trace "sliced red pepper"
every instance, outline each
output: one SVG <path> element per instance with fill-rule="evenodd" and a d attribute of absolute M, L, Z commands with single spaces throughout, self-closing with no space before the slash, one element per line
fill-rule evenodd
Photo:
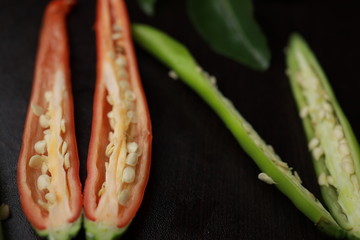
<path fill-rule="evenodd" d="M 85 226 L 88 236 L 99 239 L 109 239 L 118 234 L 131 222 L 141 204 L 149 175 L 151 155 L 152 129 L 147 104 L 138 71 L 125 2 L 121 0 L 98 0 L 97 7 L 96 33 L 97 39 L 97 78 L 93 111 L 93 123 L 87 163 L 87 177 L 84 190 Z"/>
<path fill-rule="evenodd" d="M 79 177 L 79 163 L 74 124 L 73 101 L 70 78 L 69 61 L 69 53 L 66 30 L 66 16 L 75 1 L 71 0 L 54 0 L 47 6 L 43 21 L 36 62 L 34 79 L 30 102 L 28 109 L 23 137 L 23 141 L 18 163 L 18 186 L 22 207 L 27 218 L 40 235 L 47 235 L 52 239 L 67 239 L 76 234 L 81 225 L 80 220 L 82 205 L 81 185 Z"/>

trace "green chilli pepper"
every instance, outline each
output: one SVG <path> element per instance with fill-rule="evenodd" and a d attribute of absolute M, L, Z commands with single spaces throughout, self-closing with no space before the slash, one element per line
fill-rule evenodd
<path fill-rule="evenodd" d="M 307 138 L 309 142 L 308 146 L 312 155 L 315 171 L 317 175 L 323 198 L 331 213 L 340 226 L 354 236 L 360 238 L 360 190 L 359 186 L 360 168 L 360 155 L 359 146 L 352 129 L 339 105 L 328 81 L 316 58 L 304 40 L 299 35 L 294 34 L 290 39 L 287 55 L 288 73 L 294 96 L 296 100 Z"/>
<path fill-rule="evenodd" d="M 133 37 L 141 46 L 152 54 L 171 69 L 172 69 L 171 76 L 180 78 L 202 98 L 219 116 L 231 132 L 248 155 L 252 158 L 263 173 L 259 174 L 259 178 L 268 183 L 272 183 L 291 200 L 296 207 L 302 212 L 322 230 L 329 235 L 337 237 L 343 237 L 347 234 L 342 230 L 329 213 L 314 196 L 305 188 L 301 185 L 301 181 L 297 173 L 292 171 L 290 167 L 284 162 L 276 154 L 271 146 L 267 145 L 264 141 L 244 118 L 240 114 L 234 107 L 229 100 L 223 96 L 214 83 L 213 78 L 201 69 L 185 46 L 158 30 L 149 26 L 138 24 L 133 24 Z"/>

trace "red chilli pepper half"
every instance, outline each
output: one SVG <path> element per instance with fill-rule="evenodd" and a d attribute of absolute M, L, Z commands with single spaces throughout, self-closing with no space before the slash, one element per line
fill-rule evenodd
<path fill-rule="evenodd" d="M 87 162 L 87 177 L 84 190 L 85 226 L 88 239 L 113 239 L 124 231 L 134 217 L 141 204 L 149 175 L 151 158 L 151 148 L 152 136 L 151 123 L 146 100 L 138 71 L 125 2 L 121 0 L 97 0 L 97 9 L 96 33 L 97 39 L 97 78 L 94 101 L 93 114 L 93 123 Z"/>
<path fill-rule="evenodd" d="M 69 239 L 76 235 L 81 225 L 81 216 L 82 204 L 81 185 L 79 177 L 79 163 L 74 124 L 73 101 L 71 90 L 69 63 L 69 53 L 66 30 L 66 16 L 75 1 L 71 0 L 54 0 L 47 6 L 43 22 L 39 43 L 32 92 L 27 114 L 21 151 L 18 163 L 18 186 L 22 207 L 26 216 L 39 235 L 46 236 L 50 239 Z"/>

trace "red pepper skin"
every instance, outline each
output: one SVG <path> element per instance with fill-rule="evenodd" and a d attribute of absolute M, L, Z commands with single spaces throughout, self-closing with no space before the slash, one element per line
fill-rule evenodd
<path fill-rule="evenodd" d="M 18 163 L 17 179 L 21 205 L 26 216 L 34 228 L 42 235 L 51 235 L 51 229 L 57 227 L 52 225 L 54 219 L 48 214 L 44 213 L 44 209 L 40 207 L 37 201 L 40 197 L 41 193 L 36 186 L 36 178 L 40 174 L 29 166 L 29 160 L 31 156 L 35 155 L 34 144 L 43 138 L 43 133 L 44 129 L 39 126 L 39 117 L 34 114 L 31 107 L 32 103 L 43 107 L 47 104 L 44 98 L 45 92 L 53 89 L 57 73 L 62 75 L 64 80 L 61 87 L 64 89 L 62 105 L 63 117 L 66 122 L 66 132 L 63 137 L 68 143 L 68 151 L 70 155 L 70 167 L 67 171 L 66 177 L 67 181 L 67 187 L 70 194 L 69 205 L 72 211 L 68 215 L 67 221 L 63 223 L 67 227 L 80 220 L 82 208 L 82 204 L 81 183 L 79 177 L 79 164 L 78 153 L 75 135 L 73 100 L 71 87 L 69 63 L 69 53 L 66 29 L 66 16 L 75 2 L 75 0 L 53 0 L 47 7 L 45 13 L 39 41 L 32 92 L 27 114 L 22 141 L 22 145 Z M 75 230 L 71 233 L 64 233 L 65 238 L 67 239 L 66 235 L 73 235 L 77 232 Z M 57 226 L 61 228 L 64 226 Z"/>
<path fill-rule="evenodd" d="M 98 202 L 98 194 L 105 172 L 103 164 L 106 160 L 105 151 L 109 131 L 107 114 L 109 110 L 109 106 L 106 100 L 107 92 L 105 84 L 106 72 L 103 62 L 109 61 L 108 52 L 114 51 L 112 39 L 112 27 L 110 19 L 120 20 L 122 32 L 124 37 L 124 47 L 128 64 L 128 70 L 130 77 L 130 85 L 136 94 L 136 106 L 139 120 L 138 125 L 139 146 L 141 147 L 143 153 L 140 157 L 136 172 L 137 180 L 131 191 L 133 196 L 118 218 L 114 226 L 120 228 L 124 228 L 130 224 L 141 204 L 148 180 L 150 170 L 151 156 L 152 134 L 151 123 L 146 100 L 139 75 L 138 68 L 131 36 L 131 30 L 126 8 L 125 1 L 121 0 L 98 0 L 97 5 L 96 35 L 97 43 L 97 77 L 93 109 L 93 122 L 87 162 L 87 177 L 84 190 L 84 208 L 86 217 L 88 222 L 97 223 L 96 210 Z"/>

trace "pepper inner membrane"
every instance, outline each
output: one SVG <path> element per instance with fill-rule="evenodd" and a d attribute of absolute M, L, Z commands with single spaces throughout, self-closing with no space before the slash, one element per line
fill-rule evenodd
<path fill-rule="evenodd" d="M 128 66 L 124 38 L 125 33 L 122 28 L 122 23 L 112 15 L 111 20 L 111 34 L 112 44 L 111 48 L 107 50 L 103 65 L 104 73 L 103 78 L 106 90 L 106 105 L 104 111 L 108 110 L 106 116 L 108 120 L 103 122 L 109 125 L 104 128 L 109 130 L 107 137 L 108 144 L 104 150 L 105 161 L 97 161 L 104 166 L 98 166 L 99 171 L 104 171 L 105 175 L 101 177 L 103 181 L 97 193 L 98 197 L 98 205 L 96 209 L 97 220 L 112 224 L 116 222 L 132 196 L 132 187 L 136 182 L 137 165 L 142 153 L 137 136 L 136 94 L 131 89 L 130 73 Z"/>
<path fill-rule="evenodd" d="M 356 157 L 353 153 L 345 132 L 337 115 L 334 107 L 330 98 L 326 92 L 322 83 L 316 73 L 307 62 L 298 50 L 295 55 L 298 59 L 301 71 L 296 74 L 297 83 L 301 87 L 303 96 L 308 105 L 301 109 L 300 114 L 301 118 L 309 117 L 312 124 L 315 136 L 309 143 L 309 149 L 312 153 L 316 161 L 324 161 L 328 172 L 321 173 L 318 180 L 319 186 L 332 186 L 337 190 L 338 196 L 338 202 L 346 216 L 348 221 L 353 225 L 355 231 L 360 230 L 360 211 L 357 206 L 360 201 L 360 189 L 358 179 L 356 173 L 356 168 L 354 160 Z"/>
<path fill-rule="evenodd" d="M 45 92 L 40 101 L 41 105 L 31 103 L 31 108 L 38 122 L 34 128 L 36 128 L 36 133 L 33 140 L 34 144 L 31 156 L 28 161 L 27 169 L 36 174 L 27 174 L 27 180 L 34 184 L 30 184 L 33 198 L 36 203 L 40 206 L 42 214 L 50 219 L 49 226 L 57 226 L 65 222 L 72 216 L 70 199 L 71 197 L 68 185 L 68 179 L 67 172 L 70 167 L 70 159 L 76 156 L 71 156 L 70 149 L 66 133 L 67 120 L 64 114 L 66 108 L 64 99 L 66 94 L 65 83 L 65 77 L 63 71 L 57 71 L 54 76 L 54 83 L 50 90 Z"/>

